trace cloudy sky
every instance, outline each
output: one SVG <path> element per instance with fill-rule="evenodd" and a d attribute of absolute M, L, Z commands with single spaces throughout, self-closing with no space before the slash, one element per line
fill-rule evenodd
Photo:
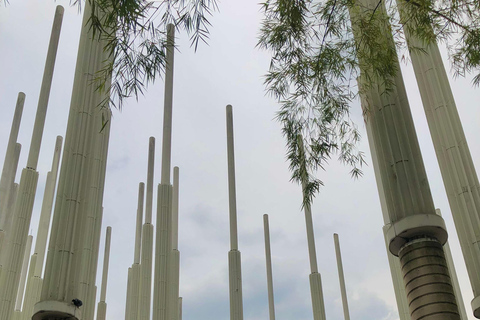
<path fill-rule="evenodd" d="M 262 15 L 257 1 L 222 0 L 211 21 L 213 25 L 208 46 L 203 44 L 195 54 L 185 33 L 177 34 L 178 51 L 175 60 L 172 164 L 180 167 L 180 226 L 181 278 L 180 291 L 183 298 L 183 320 L 224 320 L 229 319 L 227 254 L 229 250 L 225 106 L 232 103 L 234 110 L 239 246 L 242 256 L 243 293 L 245 320 L 268 319 L 262 214 L 269 213 L 277 320 L 312 320 L 309 282 L 309 267 L 304 218 L 301 208 L 300 187 L 291 183 L 280 126 L 274 119 L 278 104 L 265 94 L 262 77 L 269 65 L 269 54 L 255 48 Z M 327 318 L 331 320 L 343 319 L 333 241 L 333 232 L 340 235 L 346 281 L 352 320 L 394 320 L 398 318 L 381 227 L 383 223 L 372 166 L 364 167 L 364 177 L 354 181 L 348 175 L 349 169 L 333 160 L 318 176 L 326 183 L 314 202 L 313 214 L 319 269 L 322 276 Z M 0 6 L 0 161 L 3 161 L 17 94 L 21 90 L 27 95 L 19 139 L 23 147 L 18 170 L 25 167 L 55 5 L 64 5 L 65 13 L 39 165 L 40 178 L 31 229 L 35 236 L 46 175 L 50 168 L 56 135 L 65 135 L 81 21 L 77 8 L 69 7 L 69 1 L 10 0 L 10 4 Z M 163 116 L 163 82 L 160 78 L 139 101 L 130 100 L 122 111 L 114 110 L 105 189 L 102 243 L 106 226 L 113 227 L 109 280 L 107 294 L 108 320 L 124 318 L 127 269 L 132 263 L 138 183 L 146 180 L 148 137 L 157 137 L 155 184 L 160 182 L 160 157 Z M 451 216 L 411 66 L 406 64 L 403 69 L 413 115 L 436 207 L 441 208 L 450 234 L 450 241 L 466 307 L 469 313 L 472 294 Z M 480 93 L 468 79 L 452 79 L 452 87 L 476 168 L 480 168 L 480 145 L 478 127 Z M 359 103 L 352 104 L 353 115 L 364 137 L 360 146 L 371 164 Z"/>

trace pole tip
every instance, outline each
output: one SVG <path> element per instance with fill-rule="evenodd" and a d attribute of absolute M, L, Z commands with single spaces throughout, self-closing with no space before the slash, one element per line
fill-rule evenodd
<path fill-rule="evenodd" d="M 62 14 L 63 16 L 64 12 L 64 7 L 60 5 L 57 5 L 56 10 L 56 14 Z"/>

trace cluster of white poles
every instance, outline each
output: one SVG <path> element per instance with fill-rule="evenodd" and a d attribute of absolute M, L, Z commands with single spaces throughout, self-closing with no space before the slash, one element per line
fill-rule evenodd
<path fill-rule="evenodd" d="M 92 39 L 86 30 L 82 31 L 79 55 L 64 152 L 61 167 L 60 162 L 63 138 L 59 135 L 56 141 L 51 170 L 48 172 L 33 253 L 30 257 L 34 237 L 28 236 L 39 174 L 36 170 L 39 156 L 63 17 L 63 7 L 58 6 L 56 10 L 47 55 L 27 164 L 23 171 L 18 184 L 14 183 L 21 146 L 16 142 L 18 135 L 25 97 L 25 93 L 19 93 L 0 182 L 0 318 L 17 320 L 50 319 L 76 313 L 79 305 L 85 304 L 84 319 L 94 319 L 96 292 L 95 284 L 101 228 L 103 188 L 104 184 L 109 127 L 99 134 L 99 121 L 109 117 L 109 112 L 98 113 L 94 109 L 105 96 L 94 92 L 94 88 L 89 85 L 91 76 L 103 61 L 100 53 L 104 51 L 102 44 Z M 103 275 L 100 299 L 96 319 L 106 320 L 106 290 L 111 232 L 108 226 L 106 236 Z M 62 290 L 61 283 L 55 281 L 55 277 L 62 277 L 61 282 L 68 287 L 68 293 Z M 71 230 L 68 223 L 80 225 L 81 230 Z M 47 261 L 44 269 L 49 230 L 50 238 Z M 56 201 L 54 219 L 50 229 L 54 201 Z M 77 268 L 78 273 L 71 273 L 69 267 Z M 74 211 L 78 217 L 74 219 L 69 213 Z M 65 277 L 76 277 L 75 281 L 68 281 Z M 85 23 L 90 9 L 87 5 Z M 85 148 L 83 152 L 78 150 L 79 146 Z M 60 167 L 60 179 L 57 179 Z M 59 181 L 56 196 L 57 180 Z"/>
<path fill-rule="evenodd" d="M 100 39 L 94 39 L 87 27 L 82 30 L 64 151 L 61 164 L 62 137 L 57 137 L 51 171 L 48 173 L 34 253 L 30 256 L 33 238 L 28 236 L 38 178 L 37 166 L 64 9 L 58 6 L 55 15 L 27 164 L 17 185 L 15 178 L 21 146 L 16 142 L 26 94 L 19 93 L 0 182 L 0 319 L 95 319 L 96 276 L 103 209 L 102 205 L 108 145 L 110 112 L 94 108 L 108 96 L 89 85 L 92 76 L 109 58 Z M 359 58 L 361 67 L 359 83 L 370 145 L 385 224 L 384 233 L 401 320 L 432 319 L 467 319 L 447 242 L 447 231 L 439 210 L 435 211 L 400 71 L 392 81 L 396 84 L 388 95 L 382 82 L 365 83 L 363 77 L 369 62 Z M 128 274 L 125 320 L 180 320 L 182 316 L 182 299 L 179 295 L 178 211 L 179 205 L 179 168 L 173 168 L 173 185 L 171 181 L 171 151 L 174 53 L 174 25 L 168 25 L 167 44 L 161 178 L 157 193 L 157 229 L 155 235 L 152 222 L 155 149 L 155 137 L 149 140 L 147 183 L 139 184 L 134 260 Z M 472 305 L 474 315 L 480 318 L 480 239 L 480 199 L 478 178 L 471 158 L 443 64 L 436 44 L 426 45 L 407 32 L 407 45 L 423 48 L 411 52 L 412 61 L 445 186 L 474 294 Z M 238 244 L 232 106 L 228 105 L 226 110 L 230 233 L 230 249 L 228 256 L 230 304 L 230 320 L 243 320 L 241 257 Z M 304 209 L 311 271 L 310 280 L 313 314 L 315 320 L 326 320 L 321 280 L 317 264 L 311 207 L 307 204 Z M 361 16 L 374 10 L 386 15 L 384 5 L 372 0 L 360 0 L 350 10 L 354 36 L 361 45 Z M 270 320 L 275 320 L 272 266 L 268 217 L 264 214 L 264 226 Z M 96 320 L 106 320 L 106 290 L 111 232 L 107 227 L 102 282 Z M 338 235 L 334 238 L 345 320 L 350 320 Z M 303 137 L 298 137 L 299 158 L 304 156 Z M 83 22 L 85 26 L 92 9 L 87 4 Z M 385 41 L 393 46 L 392 35 L 385 31 Z M 403 3 L 399 0 L 400 18 L 405 14 Z M 50 242 L 46 241 L 51 223 Z M 308 180 L 302 177 L 302 189 Z"/>

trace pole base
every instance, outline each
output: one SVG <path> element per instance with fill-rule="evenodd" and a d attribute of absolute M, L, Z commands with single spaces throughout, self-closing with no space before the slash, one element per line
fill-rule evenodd
<path fill-rule="evenodd" d="M 475 317 L 480 319 L 480 296 L 476 296 L 471 302 L 471 306 L 472 306 L 473 313 Z"/>
<path fill-rule="evenodd" d="M 34 310 L 34 314 L 31 320 L 52 320 L 56 319 L 69 320 L 82 320 L 81 313 L 80 309 L 75 306 L 71 303 L 69 303 L 58 301 L 41 301 L 35 305 Z"/>

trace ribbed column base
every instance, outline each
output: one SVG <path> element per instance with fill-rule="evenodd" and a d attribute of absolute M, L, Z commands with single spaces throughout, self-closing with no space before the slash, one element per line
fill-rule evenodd
<path fill-rule="evenodd" d="M 321 277 L 320 273 L 312 273 L 309 277 L 310 283 L 312 303 L 314 320 L 326 320 L 325 312 L 325 308 L 324 303 L 322 286 Z"/>
<path fill-rule="evenodd" d="M 423 237 L 408 242 L 399 250 L 399 255 L 411 318 L 413 320 L 460 320 L 460 317 L 442 246 L 437 240 L 431 238 Z"/>

